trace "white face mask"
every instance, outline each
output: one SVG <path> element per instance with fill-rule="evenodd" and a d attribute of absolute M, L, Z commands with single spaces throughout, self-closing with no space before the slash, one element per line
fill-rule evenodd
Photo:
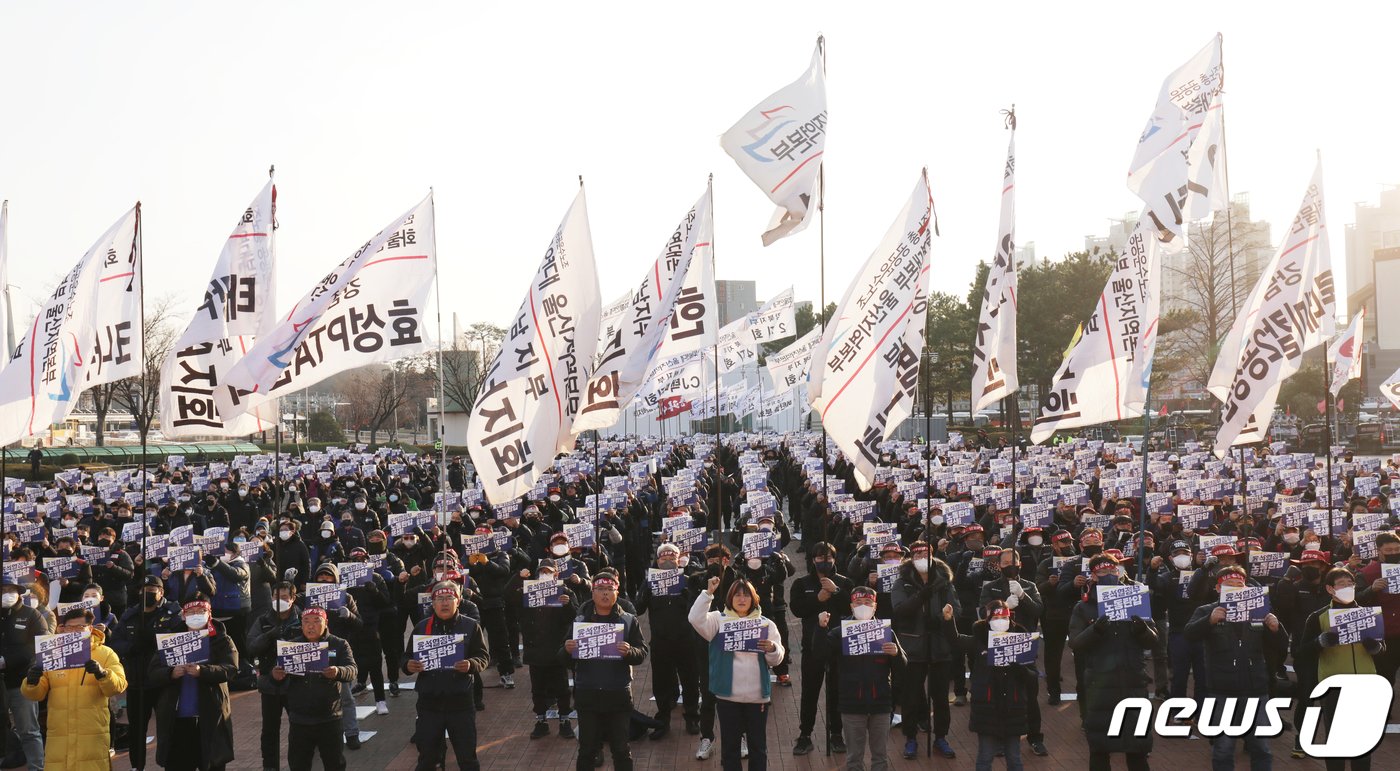
<path fill-rule="evenodd" d="M 1296 545 L 1300 540 L 1300 536 L 1296 533 L 1285 533 L 1283 536 L 1283 541 L 1290 545 Z"/>
<path fill-rule="evenodd" d="M 221 483 L 220 486 L 221 490 L 227 491 L 229 489 L 229 485 L 226 483 Z"/>
<path fill-rule="evenodd" d="M 329 526 L 321 528 L 321 533 L 323 537 L 328 538 L 334 534 L 334 528 Z"/>
<path fill-rule="evenodd" d="M 991 631 L 996 632 L 1005 632 L 1009 629 L 1010 623 L 1010 618 L 994 618 L 989 620 L 988 624 Z"/>
<path fill-rule="evenodd" d="M 1182 554 L 1184 555 L 1176 555 L 1172 557 L 1173 564 L 1179 569 L 1185 570 L 1191 566 L 1193 561 L 1190 555 Z"/>
<path fill-rule="evenodd" d="M 549 500 L 556 503 L 560 501 L 560 496 L 556 494 L 549 496 Z"/>
<path fill-rule="evenodd" d="M 292 535 L 292 531 L 288 530 L 281 530 L 278 535 L 279 539 L 283 541 L 289 541 Z"/>
<path fill-rule="evenodd" d="M 557 556 L 563 556 L 569 553 L 569 547 L 564 544 L 557 544 L 551 547 L 551 553 Z"/>
<path fill-rule="evenodd" d="M 292 605 L 291 601 L 282 599 L 277 599 L 272 603 L 275 610 L 280 613 L 288 611 Z"/>
<path fill-rule="evenodd" d="M 399 496 L 396 494 L 392 494 L 387 497 L 390 502 L 396 502 L 399 500 Z"/>
<path fill-rule="evenodd" d="M 193 614 L 185 617 L 185 622 L 189 630 L 199 630 L 205 628 L 208 622 L 208 615 L 204 614 Z"/>
<path fill-rule="evenodd" d="M 912 560 L 917 571 L 921 573 L 927 573 L 929 566 L 929 558 L 920 558 Z"/>
<path fill-rule="evenodd" d="M 1339 587 L 1334 589 L 1334 596 L 1337 601 L 1346 604 L 1354 603 L 1355 589 L 1354 585 L 1347 587 Z"/>
<path fill-rule="evenodd" d="M 352 489 L 356 487 L 356 483 L 352 481 L 350 481 L 345 484 L 348 489 Z"/>
<path fill-rule="evenodd" d="M 0 605 L 7 609 L 13 607 L 18 603 L 19 597 L 18 593 L 7 592 L 0 596 Z"/>
<path fill-rule="evenodd" d="M 1120 565 L 1116 570 L 1117 575 L 1120 580 L 1126 577 L 1126 569 Z"/>
<path fill-rule="evenodd" d="M 1034 546 L 1039 546 L 1043 544 L 1043 537 L 1038 535 L 1031 535 L 1033 536 L 1028 536 L 1027 541 L 1029 545 Z"/>
<path fill-rule="evenodd" d="M 366 503 L 362 501 L 357 501 L 354 505 L 355 510 L 364 510 L 366 507 Z"/>
<path fill-rule="evenodd" d="M 238 492 L 240 497 L 246 497 L 249 491 L 245 488 L 240 488 Z"/>
<path fill-rule="evenodd" d="M 95 605 L 101 604 L 101 598 L 94 596 L 84 596 L 83 599 L 84 602 L 90 602 Z"/>
<path fill-rule="evenodd" d="M 929 520 L 932 526 L 941 526 L 944 522 L 944 516 L 935 514 L 930 516 Z"/>
<path fill-rule="evenodd" d="M 757 558 L 749 558 L 746 563 L 750 570 L 758 570 L 762 564 L 762 560 Z"/>
<path fill-rule="evenodd" d="M 866 605 L 853 605 L 852 612 L 856 620 L 864 621 L 869 620 L 874 617 L 876 609 L 874 606 Z"/>
<path fill-rule="evenodd" d="M 318 504 L 312 504 L 308 506 L 308 512 L 313 513 L 317 513 L 321 510 L 321 506 Z"/>

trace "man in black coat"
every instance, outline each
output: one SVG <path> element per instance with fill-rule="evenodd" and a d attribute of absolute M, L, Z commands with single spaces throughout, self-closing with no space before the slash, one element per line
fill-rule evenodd
<path fill-rule="evenodd" d="M 157 763 L 165 768 L 193 768 L 220 771 L 234 759 L 233 739 L 228 684 L 238 673 L 239 659 L 237 649 L 222 625 L 212 619 L 211 605 L 207 600 L 197 599 L 183 606 L 182 614 L 186 631 L 205 634 L 208 646 L 208 657 L 202 661 L 175 663 L 167 661 L 161 653 L 156 653 L 149 664 L 148 677 L 150 683 L 161 690 L 156 710 L 157 726 Z"/>
<path fill-rule="evenodd" d="M 0 586 L 0 660 L 3 664 L 3 680 L 8 719 L 0 721 L 4 737 L 15 735 L 19 737 L 19 746 L 6 747 L 5 757 L 18 760 L 21 747 L 30 771 L 42 771 L 45 763 L 44 744 L 40 729 L 37 703 L 24 697 L 20 690 L 20 686 L 33 661 L 36 636 L 54 633 L 45 617 L 21 601 L 26 588 L 7 579 Z"/>
<path fill-rule="evenodd" d="M 636 617 L 618 606 L 619 579 L 615 573 L 608 571 L 597 575 L 592 582 L 592 603 L 584 607 L 575 619 L 576 623 L 623 624 L 622 640 L 617 644 L 618 659 L 593 658 L 577 660 L 575 664 L 576 706 L 579 717 L 579 753 L 576 765 L 577 771 L 591 771 L 598 763 L 604 741 L 609 744 L 615 769 L 629 771 L 633 768 L 629 742 L 629 729 L 633 710 L 631 687 L 634 666 L 643 664 L 649 652 Z M 561 662 L 570 662 L 578 651 L 578 640 L 572 638 L 565 641 L 559 653 Z"/>
<path fill-rule="evenodd" d="M 571 623 L 577 612 L 577 597 L 562 583 L 561 605 L 557 607 L 525 607 L 524 582 L 530 578 L 531 570 L 522 568 L 507 586 L 506 599 L 508 606 L 519 606 L 523 645 L 523 663 L 529 667 L 532 701 L 536 722 L 530 738 L 535 739 L 548 735 L 547 709 L 552 701 L 558 714 L 560 737 L 575 738 L 575 732 L 568 716 L 571 711 L 572 698 L 567 668 L 559 663 L 557 652 L 570 635 Z M 553 560 L 542 561 L 534 574 L 536 580 L 556 580 L 557 568 Z"/>
<path fill-rule="evenodd" d="M 341 698 L 342 686 L 356 679 L 356 665 L 347 640 L 329 633 L 326 609 L 311 606 L 301 613 L 301 631 L 291 642 L 323 642 L 327 644 L 328 664 L 320 673 L 290 674 L 279 664 L 270 672 L 274 681 L 282 683 L 286 693 L 289 728 L 288 741 L 288 765 L 291 771 L 311 771 L 314 757 L 319 752 L 325 771 L 343 771 L 346 767 L 341 729 L 342 713 Z"/>
<path fill-rule="evenodd" d="M 993 574 L 997 577 L 983 585 L 979 599 L 981 607 L 986 608 L 991 603 L 999 601 L 1010 609 L 1013 623 L 1026 631 L 1037 631 L 1044 608 L 1037 585 L 1022 576 L 1021 553 L 1014 549 L 1006 548 L 999 553 L 997 569 Z M 1038 680 L 1034 677 L 1028 682 L 1029 698 L 1027 704 L 1027 742 L 1035 756 L 1044 756 L 1049 753 L 1045 746 L 1038 700 Z"/>
<path fill-rule="evenodd" d="M 488 644 L 479 621 L 459 613 L 461 589 L 454 581 L 436 583 L 432 590 L 432 613 L 414 628 L 414 637 L 432 635 L 461 635 L 463 639 L 462 657 L 449 668 L 425 670 L 423 662 L 415 655 L 412 636 L 405 650 L 403 670 L 406 674 L 419 675 L 415 688 L 417 695 L 417 721 L 415 739 L 419 754 L 418 769 L 424 771 L 436 768 L 445 754 L 444 732 L 451 742 L 460 769 L 478 769 L 473 682 L 489 664 Z"/>
<path fill-rule="evenodd" d="M 651 739 L 660 739 L 668 735 L 670 715 L 679 696 L 683 702 L 683 713 L 687 734 L 699 735 L 699 678 L 697 672 L 697 658 L 694 654 L 698 636 L 686 618 L 694 598 L 682 572 L 678 589 L 672 594 L 656 595 L 656 587 L 650 579 L 643 584 L 637 596 L 636 608 L 639 615 L 650 615 L 651 640 L 652 687 L 657 707 L 656 720 L 661 724 L 650 732 Z M 657 549 L 656 570 L 678 570 L 679 548 L 670 543 L 663 543 Z"/>
<path fill-rule="evenodd" d="M 156 651 L 155 634 L 180 631 L 185 627 L 180 618 L 180 607 L 164 597 L 164 583 L 156 576 L 146 576 L 142 581 L 141 606 L 130 608 L 124 613 L 111 639 L 110 646 L 122 660 L 128 682 L 130 760 L 132 768 L 144 768 L 146 757 L 145 733 L 156 704 L 156 693 L 148 691 L 147 667 Z"/>
<path fill-rule="evenodd" d="M 853 584 L 849 578 L 836 573 L 836 553 L 830 544 L 819 541 L 808 547 L 810 573 L 795 580 L 791 589 L 790 609 L 802 622 L 802 631 L 801 696 L 799 736 L 794 745 L 793 755 L 806 755 L 814 749 L 811 737 L 817 714 L 817 704 L 824 680 L 828 690 L 826 702 L 826 722 L 828 739 L 832 752 L 845 753 L 839 708 L 837 667 L 834 661 L 826 666 L 816 655 L 816 637 L 822 633 L 819 622 L 820 613 L 826 612 L 837 618 L 844 618 L 850 613 L 850 594 Z"/>
<path fill-rule="evenodd" d="M 301 631 L 300 615 L 302 608 L 298 605 L 296 585 L 283 580 L 272 588 L 272 606 L 261 616 L 255 619 L 249 631 L 248 651 L 258 659 L 258 687 L 261 703 L 261 751 L 264 769 L 280 768 L 282 714 L 286 709 L 286 690 L 272 678 L 272 671 L 276 662 L 276 642 L 294 639 Z"/>
<path fill-rule="evenodd" d="M 922 727 L 934 734 L 933 746 L 945 757 L 956 757 L 946 738 L 951 726 L 951 713 L 947 699 L 954 659 L 961 658 L 960 650 L 950 642 L 949 630 L 959 608 L 959 600 L 952 584 L 953 576 L 951 568 L 941 560 L 931 556 L 931 546 L 923 541 L 915 541 L 911 546 L 911 559 L 900 570 L 891 598 L 893 609 L 893 629 L 908 659 L 903 678 L 902 731 L 905 738 L 904 757 L 909 760 L 917 756 L 917 733 Z M 930 701 L 934 714 L 929 726 Z"/>

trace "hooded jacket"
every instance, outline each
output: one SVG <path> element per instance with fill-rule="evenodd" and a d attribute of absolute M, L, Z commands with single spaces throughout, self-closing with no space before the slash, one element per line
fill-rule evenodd
<path fill-rule="evenodd" d="M 960 601 L 952 583 L 952 569 L 941 559 L 931 558 L 927 576 L 920 575 L 912 563 L 902 566 L 891 595 L 893 606 L 893 628 L 898 642 L 909 662 L 932 663 L 952 660 L 955 652 L 944 628 L 952 623 L 943 621 L 942 608 L 952 604 L 955 620 L 960 614 Z"/>
<path fill-rule="evenodd" d="M 110 743 L 108 698 L 125 692 L 127 683 L 124 667 L 116 652 L 105 645 L 105 637 L 100 630 L 91 631 L 92 659 L 106 671 L 101 679 L 87 673 L 83 667 L 43 672 L 37 684 L 31 685 L 26 678 L 20 689 L 22 694 L 32 701 L 48 701 L 47 740 L 45 744 L 45 763 L 47 767 L 69 771 L 109 771 L 111 764 L 108 750 Z"/>

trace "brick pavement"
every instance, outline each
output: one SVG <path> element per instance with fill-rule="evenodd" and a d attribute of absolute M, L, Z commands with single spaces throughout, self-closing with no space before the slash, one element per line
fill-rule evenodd
<path fill-rule="evenodd" d="M 528 669 L 517 672 L 515 690 L 500 689 L 494 672 L 486 674 L 486 711 L 478 713 L 479 758 L 483 768 L 501 771 L 520 768 L 561 769 L 574 767 L 578 743 L 558 737 L 556 723 L 550 736 L 536 740 L 528 738 L 533 727 Z M 406 689 L 401 697 L 388 699 L 390 715 L 363 717 L 360 730 L 374 733 L 357 752 L 346 751 L 349 768 L 406 771 L 414 768 L 418 754 L 409 740 L 413 729 L 414 694 Z M 843 767 L 844 755 L 825 756 L 820 738 L 817 752 L 799 759 L 790 753 L 797 734 L 800 688 L 796 674 L 800 670 L 794 660 L 794 685 L 790 688 L 774 687 L 768 734 L 770 767 L 777 769 L 834 769 Z M 1048 707 L 1042 687 L 1040 697 L 1049 757 L 1036 757 L 1022 744 L 1024 767 L 1047 771 L 1079 771 L 1088 767 L 1088 754 L 1074 702 Z M 641 770 L 707 766 L 719 771 L 719 746 L 707 762 L 693 759 L 698 739 L 685 733 L 678 708 L 673 715 L 672 733 L 661 741 L 641 740 L 632 744 L 634 763 Z M 976 737 L 967 730 L 968 708 L 953 707 L 953 724 L 949 740 L 957 754 L 957 759 L 925 758 L 923 736 L 918 760 L 902 759 L 902 736 L 897 729 L 889 736 L 892 768 L 972 768 L 976 754 Z M 259 742 L 259 700 L 255 691 L 232 694 L 236 760 L 228 769 L 261 769 Z M 1210 763 L 1210 747 L 1205 739 L 1167 739 L 1157 737 L 1150 762 L 1158 768 L 1204 768 Z M 1321 769 L 1321 760 L 1289 758 L 1292 734 L 1287 732 L 1271 741 L 1276 769 Z M 640 711 L 652 713 L 649 663 L 635 670 L 634 701 Z M 1065 691 L 1073 692 L 1073 667 L 1066 650 Z M 375 703 L 368 690 L 357 698 L 362 712 Z M 125 752 L 117 756 L 112 767 L 118 771 L 130 769 Z M 1249 767 L 1241 742 L 1237 763 L 1240 769 Z M 792 640 L 800 638 L 799 620 L 792 618 Z M 1376 753 L 1395 747 L 1396 739 L 1388 737 Z M 1375 768 L 1400 768 L 1400 763 L 1377 762 Z M 1115 759 L 1115 768 L 1125 768 L 1121 755 Z M 802 559 L 790 550 L 801 572 Z M 448 769 L 456 768 L 449 755 Z M 993 768 L 1005 768 L 1000 761 Z"/>

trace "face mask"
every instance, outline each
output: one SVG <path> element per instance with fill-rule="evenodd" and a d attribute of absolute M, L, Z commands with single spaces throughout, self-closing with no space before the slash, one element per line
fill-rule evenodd
<path fill-rule="evenodd" d="M 749 558 L 746 563 L 750 570 L 758 570 L 762 565 L 762 560 L 755 558 Z"/>
<path fill-rule="evenodd" d="M 348 489 L 352 489 L 356 487 L 356 483 L 352 481 L 350 481 L 345 484 Z"/>
<path fill-rule="evenodd" d="M 1098 544 L 1086 544 L 1083 548 L 1083 554 L 1086 556 L 1092 556 L 1097 554 L 1102 550 L 1102 546 Z"/>
<path fill-rule="evenodd" d="M 111 539 L 106 538 L 98 540 L 98 545 L 104 548 L 109 548 L 113 543 Z"/>
<path fill-rule="evenodd" d="M 400 540 L 404 546 L 408 548 L 413 548 L 416 544 L 416 537 L 407 537 L 407 536 Z"/>
<path fill-rule="evenodd" d="M 1179 569 L 1184 570 L 1192 566 L 1192 557 L 1189 555 L 1177 555 L 1172 557 L 1173 564 Z"/>
<path fill-rule="evenodd" d="M 814 565 L 816 572 L 823 575 L 828 575 L 834 572 L 835 565 L 834 562 L 828 561 L 816 561 Z"/>
<path fill-rule="evenodd" d="M 562 556 L 567 555 L 569 551 L 569 547 L 564 544 L 557 544 L 552 546 L 550 552 L 556 556 Z"/>
<path fill-rule="evenodd" d="M 1033 535 L 1026 538 L 1029 545 L 1037 547 L 1043 545 L 1043 538 L 1038 535 Z"/>
<path fill-rule="evenodd" d="M 1317 580 L 1321 576 L 1321 571 L 1318 567 L 1308 566 L 1302 569 L 1302 574 L 1305 580 L 1312 582 Z"/>
<path fill-rule="evenodd" d="M 1019 576 L 1019 565 L 1010 565 L 1001 568 L 1001 572 L 1003 576 L 1009 579 L 1017 579 Z"/>
<path fill-rule="evenodd" d="M 308 513 L 316 513 L 320 512 L 321 508 L 320 504 L 312 504 L 308 506 Z"/>
<path fill-rule="evenodd" d="M 278 599 L 273 601 L 273 606 L 276 611 L 280 613 L 286 612 L 291 608 L 292 604 L 289 600 Z"/>
<path fill-rule="evenodd" d="M 149 592 L 144 594 L 145 605 L 148 607 L 153 607 L 159 604 L 159 595 L 153 592 Z"/>
<path fill-rule="evenodd" d="M 920 558 L 912 560 L 917 571 L 921 573 L 927 573 L 929 568 L 929 558 Z"/>
<path fill-rule="evenodd" d="M 333 527 L 323 527 L 320 532 L 323 538 L 329 538 L 333 536 L 335 531 Z"/>
<path fill-rule="evenodd" d="M 385 543 L 382 541 L 370 541 L 368 545 L 368 551 L 372 554 L 380 554 L 384 552 L 385 548 Z"/>
<path fill-rule="evenodd" d="M 1299 535 L 1295 533 L 1287 533 L 1283 535 L 1283 541 L 1291 546 L 1292 545 L 1296 545 L 1300 539 Z"/>
<path fill-rule="evenodd" d="M 396 502 L 399 500 L 399 496 L 396 494 L 392 494 L 387 497 L 390 502 Z"/>
<path fill-rule="evenodd" d="M 92 484 L 84 484 L 82 488 L 86 491 L 90 491 L 94 488 Z"/>
<path fill-rule="evenodd" d="M 57 549 L 57 555 L 61 557 L 67 557 L 72 555 L 72 549 Z"/>
<path fill-rule="evenodd" d="M 206 625 L 209 617 L 205 614 L 193 614 L 185 617 L 185 622 L 189 630 L 196 630 L 203 629 Z"/>
<path fill-rule="evenodd" d="M 362 501 L 357 501 L 354 505 L 355 510 L 364 510 L 366 507 L 366 503 Z"/>
<path fill-rule="evenodd" d="M 1320 542 L 1308 542 L 1304 544 L 1304 550 L 1320 550 Z"/>
<path fill-rule="evenodd" d="M 19 597 L 18 593 L 7 592 L 0 596 L 0 605 L 7 609 L 12 607 L 18 603 Z"/>
<path fill-rule="evenodd" d="M 864 621 L 869 620 L 874 617 L 876 609 L 874 606 L 866 605 L 856 605 L 852 607 L 852 613 L 856 620 Z"/>
<path fill-rule="evenodd" d="M 229 489 L 229 485 L 226 483 L 221 483 L 220 485 L 220 489 L 226 491 Z"/>
<path fill-rule="evenodd" d="M 993 632 L 1005 632 L 1009 629 L 1010 623 L 1010 619 L 1006 618 L 993 618 L 988 621 L 989 629 Z"/>
<path fill-rule="evenodd" d="M 1382 558 L 1383 562 L 1389 564 L 1400 564 L 1400 552 L 1395 554 L 1383 555 Z"/>
<path fill-rule="evenodd" d="M 944 517 L 941 515 L 932 515 L 929 517 L 929 521 L 932 526 L 940 526 L 944 524 Z"/>
<path fill-rule="evenodd" d="M 1344 604 L 1349 604 L 1354 603 L 1355 587 L 1340 587 L 1334 589 L 1334 596 L 1337 601 Z"/>
<path fill-rule="evenodd" d="M 70 528 L 75 526 L 77 521 L 72 518 L 66 518 L 62 520 L 64 528 Z"/>
<path fill-rule="evenodd" d="M 1118 576 L 1115 572 L 1097 576 L 1097 584 L 1112 586 L 1118 584 Z"/>
<path fill-rule="evenodd" d="M 248 490 L 245 488 L 241 488 L 238 492 L 240 497 L 246 497 L 248 494 Z"/>
<path fill-rule="evenodd" d="M 278 535 L 279 539 L 283 541 L 288 541 L 292 536 L 292 531 L 288 530 L 281 530 Z"/>
<path fill-rule="evenodd" d="M 100 604 L 102 600 L 100 597 L 94 596 L 89 596 L 85 595 L 82 599 L 85 601 L 91 601 L 95 603 Z"/>
<path fill-rule="evenodd" d="M 180 502 L 185 503 L 190 501 L 190 495 L 182 495 L 178 497 Z"/>
<path fill-rule="evenodd" d="M 234 543 L 240 543 L 238 544 L 246 543 L 247 538 L 240 536 L 234 538 Z"/>

